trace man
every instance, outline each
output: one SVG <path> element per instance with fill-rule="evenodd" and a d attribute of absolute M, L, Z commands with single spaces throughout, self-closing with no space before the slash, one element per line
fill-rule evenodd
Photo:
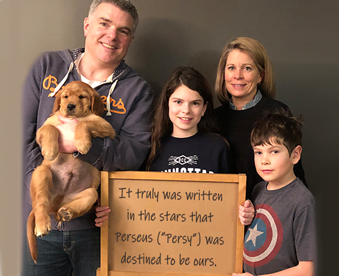
<path fill-rule="evenodd" d="M 54 101 L 54 94 L 64 85 L 75 80 L 81 80 L 89 84 L 98 91 L 103 101 L 105 108 L 104 118 L 111 123 L 117 134 L 115 140 L 96 138 L 92 140 L 93 144 L 89 153 L 83 156 L 75 153 L 75 158 L 80 158 L 105 171 L 124 170 L 138 170 L 148 154 L 150 147 L 150 116 L 153 94 L 148 83 L 129 67 L 123 60 L 133 39 L 138 22 L 138 15 L 134 6 L 128 0 L 94 0 L 91 5 L 88 17 L 84 21 L 85 48 L 45 53 L 37 60 L 29 74 L 24 87 L 23 113 L 24 139 L 24 154 L 23 158 L 24 180 L 24 219 L 25 223 L 31 208 L 29 192 L 29 188 L 32 171 L 43 161 L 40 149 L 35 141 L 35 135 L 37 130 L 51 114 Z M 51 276 L 76 275 L 84 276 L 95 275 L 100 262 L 99 251 L 100 253 L 99 229 L 94 225 L 95 214 L 91 212 L 83 216 L 67 222 L 63 222 L 61 226 L 52 218 L 52 229 L 48 235 L 37 238 L 38 252 L 37 265 L 33 262 L 27 249 L 24 255 L 23 275 L 47 275 Z M 74 129 L 70 124 L 64 124 L 59 127 L 63 141 L 61 147 L 65 152 L 76 152 L 71 136 Z"/>

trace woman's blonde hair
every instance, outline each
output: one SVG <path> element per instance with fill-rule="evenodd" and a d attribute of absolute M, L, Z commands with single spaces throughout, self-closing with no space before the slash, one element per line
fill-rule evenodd
<path fill-rule="evenodd" d="M 230 52 L 236 49 L 245 52 L 250 55 L 258 69 L 262 77 L 262 80 L 260 84 L 258 84 L 258 88 L 262 93 L 264 95 L 271 98 L 275 98 L 275 92 L 276 88 L 273 74 L 273 70 L 271 62 L 266 50 L 260 42 L 252 38 L 246 37 L 237 37 L 226 44 L 226 45 L 223 49 L 221 57 L 219 61 L 216 78 L 215 87 L 216 94 L 220 102 L 223 103 L 230 101 L 231 96 L 226 88 L 225 79 L 225 69 L 228 56 Z"/>

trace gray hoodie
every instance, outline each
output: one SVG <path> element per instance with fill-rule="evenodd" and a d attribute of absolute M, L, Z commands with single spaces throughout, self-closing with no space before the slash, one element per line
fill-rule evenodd
<path fill-rule="evenodd" d="M 127 170 L 138 170 L 149 153 L 150 145 L 150 116 L 153 99 L 153 93 L 148 83 L 123 61 L 122 61 L 115 71 L 111 79 L 98 85 L 95 89 L 101 95 L 105 108 L 104 118 L 113 126 L 117 135 L 115 139 L 105 138 L 95 138 L 91 149 L 88 154 L 78 157 L 92 164 L 100 170 L 108 171 Z M 34 64 L 24 84 L 23 97 L 23 172 L 24 186 L 23 193 L 24 223 L 31 209 L 31 203 L 29 191 L 30 181 L 33 170 L 41 164 L 43 158 L 40 149 L 35 140 L 36 132 L 51 114 L 55 98 L 53 95 L 64 85 L 72 81 L 80 80 L 75 63 L 78 55 L 84 52 L 84 47 L 72 51 L 68 50 L 44 53 Z M 62 231 L 79 230 L 95 227 L 94 223 L 95 213 L 91 213 L 62 224 Z M 57 222 L 52 219 L 52 228 L 56 229 Z"/>

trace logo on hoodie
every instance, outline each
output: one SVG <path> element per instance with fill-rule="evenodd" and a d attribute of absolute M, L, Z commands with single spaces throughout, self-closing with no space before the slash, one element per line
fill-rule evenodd
<path fill-rule="evenodd" d="M 46 90 L 50 90 L 48 91 L 54 92 L 55 88 L 58 86 L 57 79 L 53 76 L 50 75 L 44 79 L 43 82 L 43 88 Z"/>
<path fill-rule="evenodd" d="M 110 98 L 110 112 L 120 114 L 124 114 L 126 113 L 126 109 L 123 102 L 121 98 L 117 101 L 111 97 Z M 108 111 L 106 104 L 107 100 L 107 96 L 103 96 L 105 95 L 101 96 L 104 106 L 104 110 L 107 111 Z"/>

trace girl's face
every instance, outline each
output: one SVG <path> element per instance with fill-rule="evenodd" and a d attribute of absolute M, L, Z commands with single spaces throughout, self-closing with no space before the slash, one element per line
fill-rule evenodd
<path fill-rule="evenodd" d="M 257 85 L 261 82 L 262 78 L 260 73 L 252 58 L 245 52 L 235 49 L 230 52 L 227 58 L 225 69 L 225 82 L 227 91 L 232 95 L 232 101 L 238 109 L 241 109 L 243 105 L 251 101 L 254 97 L 257 91 Z"/>
<path fill-rule="evenodd" d="M 182 85 L 176 89 L 170 97 L 168 102 L 169 110 L 169 117 L 173 125 L 173 130 L 172 137 L 183 138 L 192 136 L 197 133 L 198 129 L 197 126 L 205 112 L 207 107 L 207 103 L 204 103 L 203 99 L 197 91 L 192 90 L 184 85 Z"/>

